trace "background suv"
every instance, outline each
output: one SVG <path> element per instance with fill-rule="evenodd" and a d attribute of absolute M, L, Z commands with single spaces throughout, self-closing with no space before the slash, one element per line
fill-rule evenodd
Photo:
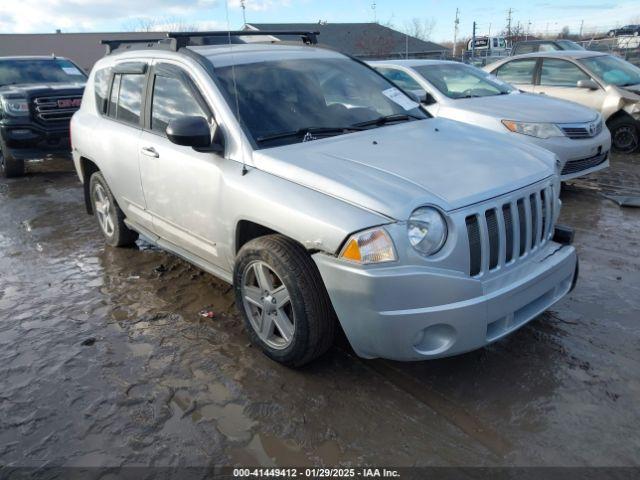
<path fill-rule="evenodd" d="M 0 174 L 6 177 L 21 176 L 24 172 L 24 159 L 38 158 L 51 154 L 68 156 L 70 151 L 69 128 L 70 118 L 79 108 L 86 78 L 85 73 L 71 61 L 65 58 L 51 56 L 47 57 L 26 56 L 22 57 L 0 57 Z"/>
<path fill-rule="evenodd" d="M 555 235 L 560 189 L 555 154 L 493 132 L 443 119 L 433 119 L 400 89 L 366 65 L 334 51 L 307 46 L 258 44 L 189 47 L 183 32 L 150 48 L 109 55 L 94 65 L 80 110 L 72 117 L 74 162 L 85 189 L 87 209 L 95 215 L 108 245 L 130 246 L 139 234 L 235 286 L 236 302 L 252 341 L 270 357 L 287 365 L 302 365 L 322 354 L 332 343 L 338 320 L 358 356 L 418 360 L 457 354 L 486 345 L 519 328 L 568 293 L 575 281 L 577 262 L 575 249 Z"/>

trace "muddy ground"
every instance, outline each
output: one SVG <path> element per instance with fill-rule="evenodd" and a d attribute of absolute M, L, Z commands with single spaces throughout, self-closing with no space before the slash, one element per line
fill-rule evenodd
<path fill-rule="evenodd" d="M 0 464 L 20 466 L 215 465 L 510 465 L 617 466 L 640 465 L 640 208 L 622 208 L 601 196 L 600 189 L 640 194 L 640 158 L 616 157 L 609 172 L 565 187 L 562 221 L 575 228 L 582 273 L 576 290 L 554 308 L 509 337 L 485 349 L 451 359 L 409 364 L 358 359 L 343 341 L 318 362 L 298 372 L 277 365 L 250 346 L 234 306 L 230 287 L 171 255 L 140 242 L 137 249 L 106 249 L 94 220 L 84 213 L 80 185 L 68 162 L 33 163 L 26 178 L 0 181 Z M 198 316 L 203 307 L 216 312 L 213 319 Z"/>

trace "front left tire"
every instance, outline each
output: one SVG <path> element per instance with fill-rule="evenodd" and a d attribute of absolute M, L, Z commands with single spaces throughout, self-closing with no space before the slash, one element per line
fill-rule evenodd
<path fill-rule="evenodd" d="M 622 153 L 632 153 L 638 150 L 640 146 L 640 133 L 637 122 L 631 118 L 621 116 L 610 121 L 607 125 L 611 133 L 612 143 L 612 147 L 614 151 Z"/>
<path fill-rule="evenodd" d="M 10 153 L 8 149 L 2 140 L 0 140 L 0 175 L 4 178 L 12 178 L 24 176 L 25 170 L 25 165 L 24 160 L 14 158 Z"/>

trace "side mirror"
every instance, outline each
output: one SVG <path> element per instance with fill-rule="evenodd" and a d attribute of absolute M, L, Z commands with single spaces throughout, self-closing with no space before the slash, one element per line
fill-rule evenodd
<path fill-rule="evenodd" d="M 421 101 L 424 105 L 431 105 L 437 103 L 435 98 L 433 97 L 431 93 L 427 92 L 426 91 Z"/>
<path fill-rule="evenodd" d="M 196 116 L 185 116 L 171 120 L 166 129 L 166 134 L 169 140 L 174 144 L 196 148 L 206 148 L 211 146 L 211 138 L 212 132 L 209 124 L 204 117 Z"/>
<path fill-rule="evenodd" d="M 578 88 L 583 88 L 592 90 L 596 90 L 599 89 L 599 85 L 594 81 L 590 79 L 586 79 L 588 80 L 580 80 L 576 83 Z"/>

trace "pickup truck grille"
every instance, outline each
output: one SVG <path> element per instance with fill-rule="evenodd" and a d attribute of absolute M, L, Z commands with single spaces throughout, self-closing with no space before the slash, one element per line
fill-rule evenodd
<path fill-rule="evenodd" d="M 560 125 L 560 127 L 566 136 L 572 139 L 578 139 L 591 138 L 600 134 L 602 130 L 602 122 L 600 121 L 595 122 L 591 122 L 580 124 L 564 124 Z"/>
<path fill-rule="evenodd" d="M 74 113 L 79 109 L 81 101 L 81 96 L 75 95 L 69 95 L 65 96 L 50 96 L 36 97 L 34 100 L 34 109 L 37 119 L 46 122 L 54 122 L 69 121 Z"/>
<path fill-rule="evenodd" d="M 507 201 L 502 201 L 465 217 L 469 246 L 470 259 L 469 272 L 471 276 L 480 276 L 505 265 L 514 263 L 546 244 L 553 234 L 552 226 L 554 197 L 552 185 L 547 185 L 538 189 Z"/>

